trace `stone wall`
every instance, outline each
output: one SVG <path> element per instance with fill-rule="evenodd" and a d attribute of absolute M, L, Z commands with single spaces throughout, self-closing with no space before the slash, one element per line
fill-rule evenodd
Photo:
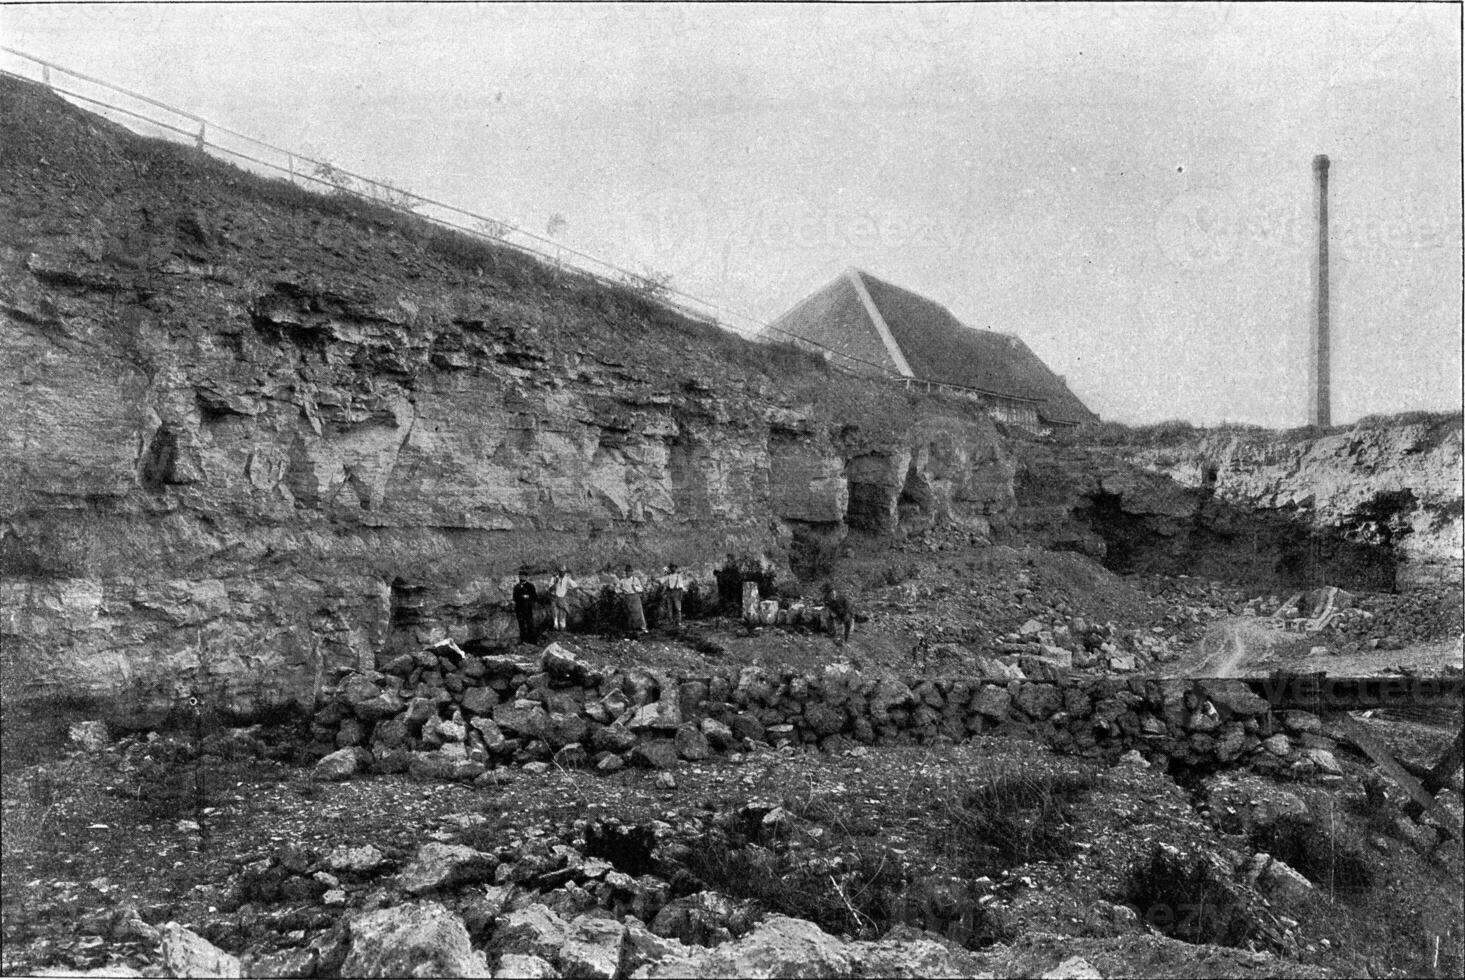
<path fill-rule="evenodd" d="M 749 748 L 753 743 L 805 745 L 838 752 L 862 745 L 915 745 L 960 741 L 976 734 L 1027 734 L 1062 751 L 1111 760 L 1131 750 L 1186 766 L 1245 765 L 1268 771 L 1339 773 L 1318 716 L 1300 710 L 1277 712 L 1240 682 L 1081 675 L 1039 664 L 1028 665 L 1041 677 L 999 662 L 984 676 L 927 678 L 862 673 L 845 664 L 831 665 L 815 676 L 750 667 L 690 675 L 621 668 L 594 669 L 556 643 L 534 661 L 464 655 L 447 643 L 434 649 L 399 655 L 375 671 L 348 673 L 328 692 L 314 718 L 314 740 L 326 774 L 347 775 L 361 767 L 433 777 L 488 781 L 493 768 L 507 765 L 585 767 L 611 772 L 629 764 L 657 768 Z"/>

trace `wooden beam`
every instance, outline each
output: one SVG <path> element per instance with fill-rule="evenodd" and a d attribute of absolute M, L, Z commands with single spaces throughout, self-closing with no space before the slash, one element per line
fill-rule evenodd
<path fill-rule="evenodd" d="M 1338 713 L 1330 718 L 1331 726 L 1359 748 L 1419 806 L 1421 812 L 1428 812 L 1435 817 L 1443 831 L 1457 840 L 1465 839 L 1461 825 L 1450 812 L 1427 791 L 1422 783 L 1404 769 L 1394 758 L 1386 746 L 1372 735 L 1362 723 L 1345 713 Z"/>
<path fill-rule="evenodd" d="M 1446 786 L 1456 771 L 1460 769 L 1465 758 L 1465 727 L 1461 728 L 1452 744 L 1446 748 L 1434 765 L 1418 775 L 1422 789 L 1432 797 Z M 1416 802 L 1412 801 L 1406 807 L 1406 813 L 1416 819 L 1424 811 Z"/>

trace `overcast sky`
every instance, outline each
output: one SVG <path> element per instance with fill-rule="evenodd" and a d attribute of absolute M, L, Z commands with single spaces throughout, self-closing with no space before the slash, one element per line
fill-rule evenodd
<path fill-rule="evenodd" d="M 3 42 L 346 167 L 543 231 L 551 214 L 564 215 L 564 241 L 629 266 L 669 274 L 680 289 L 770 319 L 851 264 L 942 301 L 969 325 L 1018 333 L 1104 417 L 1136 422 L 1175 418 L 1288 426 L 1305 422 L 1314 154 L 1332 157 L 1334 420 L 1414 408 L 1459 408 L 1462 400 L 1460 7 L 1446 4 L 1153 5 L 366 5 L 0 5 Z"/>

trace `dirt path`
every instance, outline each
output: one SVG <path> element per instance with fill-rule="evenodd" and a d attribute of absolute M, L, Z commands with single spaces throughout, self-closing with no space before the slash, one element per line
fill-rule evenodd
<path fill-rule="evenodd" d="M 1415 644 L 1396 650 L 1362 649 L 1352 653 L 1337 652 L 1325 636 L 1290 632 L 1258 617 L 1228 617 L 1213 624 L 1192 650 L 1169 668 L 1168 677 L 1219 677 L 1268 674 L 1276 670 L 1303 672 L 1322 671 L 1335 676 L 1369 676 L 1408 672 L 1437 673 L 1451 666 L 1462 667 L 1462 647 L 1460 639 Z"/>

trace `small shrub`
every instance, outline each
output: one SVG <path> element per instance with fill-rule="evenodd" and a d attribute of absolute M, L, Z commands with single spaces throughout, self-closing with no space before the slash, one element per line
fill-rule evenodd
<path fill-rule="evenodd" d="M 1157 847 L 1130 870 L 1123 900 L 1134 906 L 1143 922 L 1170 937 L 1188 943 L 1245 947 L 1253 937 L 1253 920 L 1234 889 L 1227 886 L 1203 855 L 1184 855 L 1172 848 Z"/>
<path fill-rule="evenodd" d="M 594 600 L 582 610 L 580 620 L 572 629 L 576 632 L 594 634 L 605 634 L 620 631 L 626 627 L 621 600 L 611 585 L 604 585 Z"/>
<path fill-rule="evenodd" d="M 715 572 L 718 588 L 718 597 L 725 612 L 740 612 L 743 584 L 748 581 L 757 582 L 761 598 L 773 598 L 776 594 L 776 572 L 770 568 L 765 568 L 757 557 L 745 555 L 727 562 Z"/>
<path fill-rule="evenodd" d="M 706 619 L 716 615 L 718 611 L 718 598 L 715 591 L 708 591 L 695 582 L 690 582 L 683 598 L 682 607 L 684 619 Z"/>
<path fill-rule="evenodd" d="M 1004 775 L 967 793 L 948 814 L 952 827 L 950 839 L 963 873 L 973 877 L 988 875 L 1024 863 L 1062 858 L 1073 852 L 1073 820 L 1076 807 L 1095 788 L 1095 778 L 1087 774 L 1031 774 Z"/>

